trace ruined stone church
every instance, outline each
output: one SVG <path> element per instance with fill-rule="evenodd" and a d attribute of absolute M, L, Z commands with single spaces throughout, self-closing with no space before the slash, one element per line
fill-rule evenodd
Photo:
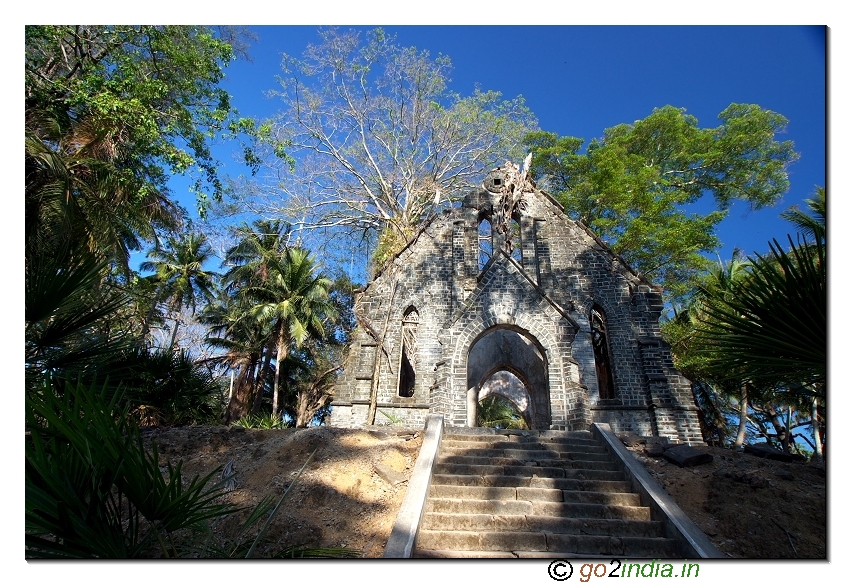
<path fill-rule="evenodd" d="M 359 324 L 352 341 L 344 371 L 335 388 L 330 424 L 345 427 L 361 426 L 375 416 L 378 423 L 394 421 L 421 428 L 428 414 L 441 413 L 449 426 L 476 426 L 478 402 L 487 395 L 498 395 L 515 405 L 531 429 L 582 430 L 594 422 L 608 422 L 615 431 L 632 431 L 645 436 L 664 436 L 681 443 L 703 442 L 690 383 L 674 368 L 669 347 L 660 336 L 659 319 L 663 304 L 659 289 L 629 266 L 585 226 L 571 219 L 557 201 L 536 186 L 517 166 L 509 163 L 488 173 L 481 187 L 468 192 L 460 204 L 431 219 L 357 296 L 355 307 Z"/>

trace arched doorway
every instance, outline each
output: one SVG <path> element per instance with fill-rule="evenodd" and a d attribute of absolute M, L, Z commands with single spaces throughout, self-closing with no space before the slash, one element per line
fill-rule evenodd
<path fill-rule="evenodd" d="M 494 327 L 484 332 L 470 346 L 467 362 L 467 426 L 477 425 L 477 408 L 482 390 L 486 388 L 486 393 L 495 391 L 512 402 L 518 409 L 523 408 L 523 415 L 531 429 L 549 429 L 551 421 L 547 362 L 543 351 L 536 339 L 526 331 L 515 327 Z M 505 370 L 519 382 L 501 385 L 497 381 L 501 378 L 511 380 L 504 375 L 499 376 Z"/>

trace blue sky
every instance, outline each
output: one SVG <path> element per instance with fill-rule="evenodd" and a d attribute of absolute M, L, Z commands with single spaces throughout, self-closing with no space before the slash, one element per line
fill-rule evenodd
<path fill-rule="evenodd" d="M 486 90 L 498 90 L 506 99 L 522 95 L 544 130 L 587 139 L 601 136 L 606 128 L 644 118 L 655 108 L 670 105 L 685 108 L 704 128 L 718 125 L 717 115 L 731 103 L 754 103 L 784 115 L 789 121 L 787 132 L 778 139 L 793 141 L 801 158 L 789 167 L 791 188 L 776 206 L 752 213 L 746 204 L 736 204 L 718 231 L 723 259 L 728 259 L 736 246 L 747 253 L 767 251 L 770 238 L 784 238 L 792 229 L 778 214 L 812 195 L 816 185 L 826 185 L 826 30 L 819 26 L 384 26 L 400 45 L 429 50 L 432 56 L 449 55 L 454 66 L 450 89 L 467 96 L 477 85 Z M 275 88 L 282 52 L 300 56 L 308 43 L 318 42 L 317 26 L 260 26 L 251 28 L 260 38 L 250 46 L 251 61 L 238 61 L 227 67 L 225 84 L 242 116 L 267 117 L 279 111 L 280 103 L 265 94 Z M 228 173 L 239 174 L 245 169 L 228 155 L 227 147 L 217 149 Z M 713 201 L 707 196 L 697 210 L 712 211 Z M 179 196 L 186 208 L 194 207 L 192 196 Z M 344 27 L 366 31 L 371 27 Z M 177 181 L 175 195 L 183 189 Z"/>
<path fill-rule="evenodd" d="M 592 3 L 537 0 L 534 4 L 496 0 L 481 3 L 435 0 L 413 5 L 386 2 L 325 0 L 306 6 L 302 3 L 232 2 L 177 3 L 158 0 L 133 5 L 93 0 L 81 4 L 46 0 L 20 6 L 5 19 L 5 70 L 14 72 L 23 38 L 23 23 L 88 22 L 247 23 L 298 23 L 305 27 L 258 28 L 261 38 L 252 49 L 253 63 L 235 63 L 228 71 L 228 89 L 234 93 L 234 103 L 244 114 L 265 115 L 276 112 L 276 103 L 263 99 L 263 92 L 274 88 L 281 52 L 299 53 L 315 38 L 316 25 L 330 23 L 467 23 L 447 29 L 386 26 L 403 43 L 450 55 L 455 65 L 453 90 L 468 93 L 476 81 L 511 98 L 522 93 L 546 130 L 590 139 L 612 125 L 644 118 L 654 108 L 669 104 L 687 108 L 705 126 L 716 125 L 716 115 L 731 102 L 752 102 L 781 113 L 790 120 L 787 138 L 794 140 L 802 158 L 791 167 L 791 190 L 777 207 L 745 216 L 745 209 L 735 209 L 720 231 L 725 258 L 736 244 L 748 251 L 765 250 L 767 239 L 787 233 L 787 225 L 776 216 L 785 208 L 809 196 L 816 184 L 825 184 L 825 103 L 823 42 L 811 30 L 782 28 L 682 28 L 681 23 L 826 24 L 830 26 L 829 126 L 834 137 L 846 128 L 846 26 L 840 3 L 823 0 L 790 3 L 717 0 L 709 4 L 676 0 L 633 2 L 598 0 Z M 835 525 L 843 516 L 834 503 L 831 507 L 830 563 L 713 562 L 704 566 L 701 579 L 728 580 L 749 576 L 821 577 L 847 563 L 840 551 L 846 539 Z M 431 580 L 436 570 L 455 579 L 486 575 L 547 580 L 545 562 L 514 561 L 495 564 L 470 562 L 437 562 L 409 567 L 398 562 L 381 566 L 380 575 L 399 575 L 408 581 Z M 191 569 L 196 577 L 200 568 L 194 564 L 98 565 L 101 578 L 112 574 L 131 581 L 148 581 L 154 569 Z M 831 282 L 840 284 L 840 254 L 844 244 L 839 219 L 846 214 L 839 195 L 830 204 Z M 530 27 L 513 31 L 476 28 L 469 24 L 504 24 L 508 22 L 527 24 L 669 24 L 663 29 L 592 27 Z M 375 563 L 345 561 L 321 565 L 322 574 L 350 579 L 375 576 Z M 5 213 L 4 233 L 23 247 L 23 197 L 11 213 Z M 68 570 L 68 564 L 29 566 L 18 561 L 17 568 L 33 581 L 55 581 L 57 569 Z M 833 137 L 830 152 L 834 168 L 829 178 L 832 191 L 841 193 L 843 143 Z M 285 566 L 289 575 L 316 576 L 315 563 Z M 215 574 L 244 575 L 244 564 L 216 564 Z M 7 112 L 21 111 L 14 90 L 3 95 Z M 831 322 L 847 321 L 840 302 L 832 302 Z M 19 540 L 19 523 L 10 522 L 5 534 L 8 541 Z M 11 442 L 23 439 L 18 427 L 10 423 L 5 431 Z M 833 451 L 842 452 L 845 439 L 834 431 Z M 15 354 L 14 334 L 8 334 L 6 354 Z M 23 305 L 23 284 L 13 291 L 19 295 L 13 305 Z M 96 577 L 91 565 L 72 565 Z M 832 406 L 840 407 L 841 390 L 836 390 Z M 200 566 L 204 575 L 215 575 L 205 564 Z M 843 348 L 837 334 L 831 346 Z M 271 576 L 279 564 L 264 567 Z M 234 173 L 243 171 L 224 160 Z M 843 380 L 839 369 L 832 380 Z"/>

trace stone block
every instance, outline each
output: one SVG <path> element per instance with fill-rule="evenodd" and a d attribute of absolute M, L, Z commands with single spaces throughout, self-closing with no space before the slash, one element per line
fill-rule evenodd
<path fill-rule="evenodd" d="M 713 461 L 713 456 L 707 453 L 687 445 L 680 445 L 663 451 L 663 457 L 681 467 L 689 467 L 709 463 Z"/>
<path fill-rule="evenodd" d="M 395 470 L 387 465 L 380 463 L 374 465 L 374 469 L 376 474 L 392 486 L 395 486 L 408 480 L 403 473 Z"/>

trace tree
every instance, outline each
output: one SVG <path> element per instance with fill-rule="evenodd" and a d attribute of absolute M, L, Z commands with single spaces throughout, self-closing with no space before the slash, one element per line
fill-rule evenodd
<path fill-rule="evenodd" d="M 38 392 L 65 376 L 81 377 L 87 374 L 92 375 L 131 346 L 127 327 L 114 330 L 104 324 L 112 313 L 126 306 L 130 299 L 124 290 L 99 285 L 105 265 L 85 256 L 70 264 L 65 257 L 42 256 L 30 263 L 25 280 L 25 368 L 26 388 L 27 392 Z"/>
<path fill-rule="evenodd" d="M 719 297 L 706 288 L 700 290 L 706 299 L 704 326 L 698 330 L 706 345 L 718 358 L 714 365 L 716 372 L 727 377 L 760 379 L 775 382 L 799 382 L 814 396 L 824 398 L 823 389 L 826 379 L 827 333 L 826 266 L 825 242 L 819 238 L 808 244 L 795 244 L 789 235 L 789 251 L 784 251 L 776 240 L 770 243 L 772 257 L 757 255 L 751 263 L 750 276 L 743 282 L 734 285 L 731 297 Z"/>
<path fill-rule="evenodd" d="M 270 166 L 283 149 L 292 156 L 284 164 L 294 162 L 297 172 L 277 172 L 267 193 L 247 192 L 243 203 L 263 210 L 263 214 L 283 216 L 298 229 L 330 228 L 337 233 L 380 235 L 383 243 L 396 250 L 408 242 L 417 226 L 438 212 L 458 189 L 480 181 L 484 172 L 510 158 L 522 158 L 519 148 L 522 136 L 536 128 L 536 121 L 521 97 L 505 102 L 497 92 L 476 90 L 472 96 L 462 97 L 448 89 L 451 60 L 442 55 L 433 60 L 427 51 L 400 47 L 381 28 L 370 31 L 363 45 L 357 32 L 320 31 L 321 44 L 309 46 L 301 59 L 285 54 L 280 89 L 276 94 L 286 107 L 277 118 L 259 127 L 258 134 L 266 144 L 266 161 Z"/>
<path fill-rule="evenodd" d="M 478 404 L 478 425 L 482 427 L 487 427 L 499 429 L 528 429 L 528 426 L 524 418 L 513 404 L 507 400 L 497 395 L 491 395 L 482 399 Z"/>
<path fill-rule="evenodd" d="M 269 333 L 267 327 L 245 316 L 250 308 L 244 301 L 245 297 L 222 293 L 215 301 L 207 305 L 199 319 L 210 328 L 205 342 L 216 350 L 223 351 L 221 355 L 209 359 L 214 364 L 221 364 L 232 370 L 238 370 L 238 375 L 232 390 L 224 416 L 224 423 L 233 423 L 249 413 L 258 393 L 262 394 L 264 377 L 260 373 L 263 352 L 268 344 Z"/>
<path fill-rule="evenodd" d="M 335 319 L 336 311 L 327 294 L 332 282 L 320 272 L 306 249 L 286 247 L 282 257 L 274 263 L 268 278 L 263 285 L 248 288 L 245 293 L 257 302 L 250 314 L 259 321 L 272 323 L 274 337 L 276 344 L 277 364 L 274 381 L 272 414 L 276 415 L 278 411 L 278 399 L 282 364 L 289 354 L 292 347 L 299 347 L 311 336 L 323 336 L 325 332 L 325 321 Z"/>
<path fill-rule="evenodd" d="M 785 129 L 788 120 L 778 114 L 755 105 L 733 104 L 719 114 L 721 124 L 715 128 L 699 128 L 695 117 L 671 106 L 656 109 L 646 119 L 606 129 L 602 140 L 592 140 L 584 153 L 578 153 L 585 140 L 543 132 L 530 133 L 524 140 L 533 153 L 531 175 L 560 199 L 569 214 L 592 229 L 632 266 L 664 287 L 669 299 L 679 301 L 692 289 L 695 277 L 709 267 L 705 255 L 715 251 L 719 243 L 714 231 L 734 200 L 747 201 L 754 210 L 773 204 L 788 187 L 787 166 L 798 157 L 790 141 L 778 142 L 775 137 Z M 702 216 L 684 211 L 683 206 L 697 201 L 707 193 L 714 197 L 718 210 Z"/>
<path fill-rule="evenodd" d="M 825 192 L 820 188 L 814 199 L 807 201 L 814 215 L 806 215 L 795 209 L 783 214 L 803 230 L 796 243 L 790 237 L 788 250 L 783 249 L 775 239 L 770 245 L 772 253 L 767 256 L 757 255 L 735 269 L 717 273 L 701 282 L 692 304 L 663 330 L 670 339 L 677 365 L 691 378 L 717 387 L 723 396 L 738 401 L 740 423 L 736 446 L 743 442 L 748 420 L 759 436 L 776 440 L 787 451 L 791 451 L 794 429 L 811 424 L 814 435 L 813 450 L 818 457 L 824 435 L 823 428 L 826 370 L 826 325 Z"/>
<path fill-rule="evenodd" d="M 239 42 L 238 35 L 217 33 L 211 28 L 195 26 L 26 26 L 26 118 L 43 116 L 64 127 L 85 122 L 104 148 L 112 149 L 120 160 L 120 167 L 150 190 L 165 191 L 166 171 L 181 173 L 197 168 L 201 174 L 195 184 L 199 190 L 207 182 L 209 191 L 218 196 L 222 188 L 208 144 L 210 135 L 235 123 L 228 93 L 218 85 L 224 75 L 224 69 L 234 56 L 232 43 Z"/>
<path fill-rule="evenodd" d="M 240 377 L 229 405 L 225 420 L 234 422 L 251 410 L 259 414 L 267 378 L 274 368 L 274 380 L 272 386 L 272 414 L 277 415 L 280 408 L 280 383 L 294 381 L 302 375 L 296 371 L 312 350 L 296 354 L 293 350 L 304 348 L 307 341 L 322 342 L 328 330 L 326 326 L 335 319 L 344 292 L 330 296 L 331 282 L 319 269 L 307 250 L 289 245 L 289 226 L 281 221 L 257 220 L 250 226 L 244 224 L 237 229 L 238 241 L 227 251 L 225 261 L 230 267 L 223 277 L 224 286 L 222 298 L 206 312 L 203 320 L 212 326 L 209 342 L 228 350 L 225 360 L 240 367 Z M 311 379 L 316 395 L 325 385 L 327 380 Z M 313 367 L 318 366 L 316 358 L 307 358 Z M 298 414 L 293 407 L 290 412 L 295 421 Z"/>
<path fill-rule="evenodd" d="M 290 228 L 287 224 L 279 220 L 270 221 L 261 219 L 254 221 L 252 225 L 243 224 L 236 229 L 237 241 L 225 254 L 225 263 L 231 266 L 223 278 L 227 291 L 233 295 L 237 306 L 243 311 L 236 318 L 254 318 L 250 313 L 257 300 L 247 293 L 250 288 L 262 288 L 268 285 L 269 278 L 283 255 L 289 242 Z M 265 381 L 271 371 L 271 362 L 276 346 L 270 322 L 260 322 L 256 321 L 246 326 L 262 329 L 253 333 L 263 335 L 266 343 L 255 347 L 256 352 L 264 356 L 252 387 L 254 393 L 252 411 L 256 414 L 260 412 L 265 385 Z M 233 411 L 234 416 L 241 416 L 241 412 Z"/>
<path fill-rule="evenodd" d="M 156 247 L 148 252 L 148 260 L 140 265 L 141 271 L 155 271 L 153 277 L 158 287 L 157 298 L 151 310 L 155 309 L 157 303 L 167 301 L 174 322 L 168 350 L 174 350 L 180 318 L 180 310 L 185 306 L 194 314 L 199 301 L 209 301 L 213 295 L 213 288 L 217 275 L 204 269 L 204 265 L 212 256 L 212 249 L 202 233 L 189 232 L 180 237 L 168 237 L 165 247 Z M 148 321 L 144 325 L 147 330 Z"/>
<path fill-rule="evenodd" d="M 700 409 L 700 420 L 704 439 L 724 444 L 731 433 L 726 420 L 734 414 L 738 416 L 738 426 L 734 446 L 741 446 L 745 440 L 749 408 L 753 397 L 749 378 L 745 382 L 716 377 L 712 370 L 718 356 L 706 350 L 702 339 L 696 332 L 705 318 L 703 295 L 696 295 L 686 307 L 678 312 L 673 320 L 664 323 L 663 327 L 665 336 L 671 344 L 676 366 L 692 381 L 695 399 Z M 737 250 L 729 262 L 712 265 L 699 282 L 703 289 L 710 289 L 715 296 L 731 297 L 734 292 L 734 284 L 747 276 L 746 268 L 748 263 Z"/>

